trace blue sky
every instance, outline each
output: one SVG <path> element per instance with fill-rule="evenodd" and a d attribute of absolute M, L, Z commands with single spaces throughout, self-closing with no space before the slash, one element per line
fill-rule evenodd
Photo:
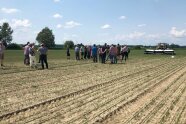
<path fill-rule="evenodd" d="M 104 44 L 105 42 L 109 44 L 116 43 L 134 45 L 155 45 L 160 42 L 173 43 L 181 45 L 186 45 L 186 0 L 0 0 L 0 25 L 4 22 L 8 22 L 14 31 L 13 36 L 13 42 L 20 43 L 25 43 L 28 41 L 32 42 L 36 42 L 37 33 L 45 27 L 49 27 L 53 32 L 55 36 L 55 40 L 56 44 L 61 44 L 68 40 L 72 40 L 76 43 L 93 44 Z"/>

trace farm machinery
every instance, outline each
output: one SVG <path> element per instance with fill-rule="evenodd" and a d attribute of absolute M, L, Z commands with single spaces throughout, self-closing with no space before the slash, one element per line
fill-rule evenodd
<path fill-rule="evenodd" d="M 146 49 L 144 52 L 144 54 L 164 54 L 175 55 L 176 54 L 174 50 L 173 49 L 169 49 L 168 46 L 170 46 L 166 43 L 159 43 L 156 48 L 155 50 L 151 49 Z"/>

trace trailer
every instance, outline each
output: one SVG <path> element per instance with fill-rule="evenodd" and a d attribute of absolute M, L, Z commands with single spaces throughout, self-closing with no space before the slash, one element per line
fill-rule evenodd
<path fill-rule="evenodd" d="M 156 50 L 150 49 L 146 49 L 144 52 L 144 54 L 161 54 L 174 55 L 176 54 L 174 50 L 170 49 L 164 50 Z"/>

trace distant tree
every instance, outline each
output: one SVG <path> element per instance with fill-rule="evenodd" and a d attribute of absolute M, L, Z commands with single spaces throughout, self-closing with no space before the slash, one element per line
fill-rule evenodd
<path fill-rule="evenodd" d="M 74 46 L 74 42 L 72 41 L 65 41 L 64 46 L 66 49 L 68 45 L 69 48 L 73 48 Z"/>
<path fill-rule="evenodd" d="M 10 43 L 7 47 L 7 49 L 8 49 L 21 50 L 22 48 L 22 46 L 18 44 L 14 43 Z"/>
<path fill-rule="evenodd" d="M 172 44 L 171 43 L 170 48 L 180 48 L 180 46 L 176 44 Z"/>
<path fill-rule="evenodd" d="M 3 26 L 0 26 L 0 40 L 3 41 L 4 45 L 7 46 L 7 44 L 10 44 L 12 40 L 12 35 L 13 31 L 7 22 L 6 22 L 1 25 Z"/>
<path fill-rule="evenodd" d="M 44 27 L 46 28 L 42 29 L 42 31 L 38 33 L 38 34 L 36 38 L 36 40 L 37 40 L 39 44 L 43 43 L 48 47 L 50 48 L 55 46 L 55 40 L 54 42 L 55 38 L 53 34 L 52 31 L 52 29 L 51 31 L 48 27 Z"/>
<path fill-rule="evenodd" d="M 133 49 L 139 50 L 144 46 L 138 45 L 137 45 L 133 47 L 135 48 Z"/>

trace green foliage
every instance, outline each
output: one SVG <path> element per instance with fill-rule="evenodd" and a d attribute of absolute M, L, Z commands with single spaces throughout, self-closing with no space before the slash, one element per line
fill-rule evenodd
<path fill-rule="evenodd" d="M 36 40 L 37 40 L 39 44 L 43 43 L 49 48 L 54 47 L 55 46 L 55 42 L 54 39 L 55 41 L 55 36 L 53 35 L 52 30 L 51 31 L 48 27 L 44 27 L 46 28 L 42 29 L 42 31 L 38 33 L 37 38 L 36 36 Z"/>
<path fill-rule="evenodd" d="M 137 45 L 132 48 L 138 50 L 142 49 L 143 46 L 139 45 Z"/>
<path fill-rule="evenodd" d="M 8 49 L 17 50 L 21 50 L 23 48 L 21 46 L 15 43 L 12 43 L 8 45 L 7 48 Z"/>
<path fill-rule="evenodd" d="M 171 44 L 170 47 L 170 48 L 174 49 L 172 48 L 180 48 L 180 46 L 176 44 Z"/>
<path fill-rule="evenodd" d="M 74 42 L 72 41 L 65 41 L 64 45 L 66 49 L 67 47 L 71 48 L 74 48 Z"/>
<path fill-rule="evenodd" d="M 5 24 L 4 22 L 2 26 L 0 26 L 0 40 L 3 41 L 4 45 L 7 46 L 7 44 L 10 44 L 12 40 L 12 35 L 13 31 L 9 25 L 9 24 L 5 22 Z"/>
<path fill-rule="evenodd" d="M 63 49 L 64 46 L 61 44 L 55 44 L 55 46 L 50 48 L 50 49 L 55 50 L 59 50 Z"/>

